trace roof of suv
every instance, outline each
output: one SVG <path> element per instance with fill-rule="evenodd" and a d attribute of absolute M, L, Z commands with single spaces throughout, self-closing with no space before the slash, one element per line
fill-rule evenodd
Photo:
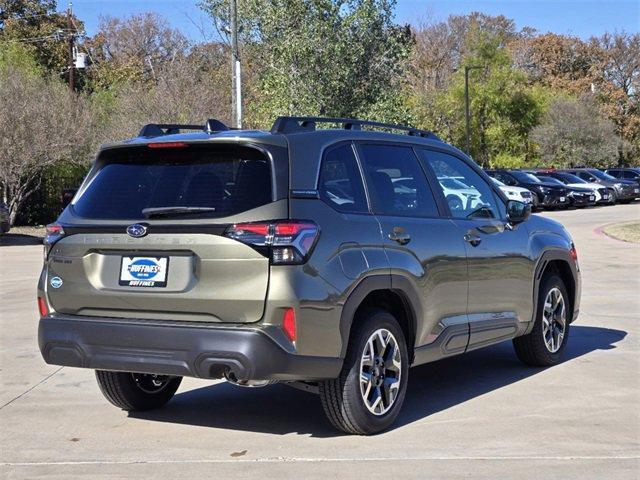
<path fill-rule="evenodd" d="M 203 126 L 197 125 L 163 124 L 149 124 L 144 126 L 137 137 L 123 141 L 105 144 L 102 148 L 113 148 L 142 145 L 153 143 L 186 142 L 246 141 L 283 146 L 287 146 L 287 137 L 294 135 L 312 134 L 312 136 L 325 136 L 329 135 L 335 139 L 354 139 L 359 138 L 397 140 L 402 139 L 412 141 L 423 139 L 443 143 L 436 135 L 431 132 L 410 127 L 362 120 L 341 118 L 301 117 L 278 117 L 270 131 L 231 129 L 218 120 L 210 119 Z M 317 124 L 330 124 L 338 127 L 317 129 Z M 391 133 L 396 130 L 402 134 Z"/>

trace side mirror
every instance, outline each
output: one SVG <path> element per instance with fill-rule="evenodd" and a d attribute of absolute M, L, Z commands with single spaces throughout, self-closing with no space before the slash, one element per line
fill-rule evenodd
<path fill-rule="evenodd" d="M 515 224 L 521 223 L 525 221 L 530 217 L 532 212 L 532 208 L 530 204 L 526 204 L 515 200 L 509 200 L 506 207 L 507 211 L 507 218 L 510 223 Z"/>

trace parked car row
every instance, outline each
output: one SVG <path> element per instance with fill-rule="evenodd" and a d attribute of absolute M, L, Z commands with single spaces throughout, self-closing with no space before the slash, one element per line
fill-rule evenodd
<path fill-rule="evenodd" d="M 8 206 L 4 202 L 0 202 L 0 234 L 7 233 L 10 229 L 10 220 L 9 222 L 10 215 Z"/>
<path fill-rule="evenodd" d="M 593 168 L 576 168 L 567 170 L 545 169 L 537 169 L 533 170 L 521 169 L 498 169 L 486 171 L 496 182 L 501 190 L 511 199 L 517 200 L 527 203 L 531 203 L 534 209 L 547 209 L 580 208 L 597 205 L 609 205 L 617 203 L 628 203 L 640 198 L 640 169 L 624 168 L 612 169 L 604 171 Z"/>

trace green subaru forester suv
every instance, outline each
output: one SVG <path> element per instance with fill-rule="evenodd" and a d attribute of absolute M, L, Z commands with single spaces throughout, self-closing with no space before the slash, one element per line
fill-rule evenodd
<path fill-rule="evenodd" d="M 549 366 L 560 362 L 579 308 L 580 277 L 576 251 L 569 233 L 557 222 L 530 214 L 530 206 L 508 200 L 485 173 L 466 156 L 428 131 L 361 120 L 280 116 L 269 131 L 233 130 L 212 119 L 205 126 L 147 124 L 135 139 L 103 146 L 73 200 L 47 230 L 44 265 L 37 291 L 40 314 L 39 345 L 46 363 L 94 369 L 100 388 L 110 402 L 126 411 L 159 408 L 172 398 L 183 376 L 225 380 L 241 386 L 263 386 L 278 382 L 317 393 L 332 425 L 349 434 L 372 434 L 390 427 L 405 400 L 410 367 L 512 339 L 516 354 L 526 365 Z M 466 187 L 452 197 L 442 183 L 445 178 L 454 178 Z"/>

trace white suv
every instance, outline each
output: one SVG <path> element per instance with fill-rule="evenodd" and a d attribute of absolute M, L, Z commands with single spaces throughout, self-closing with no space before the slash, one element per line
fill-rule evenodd
<path fill-rule="evenodd" d="M 509 199 L 519 201 L 528 204 L 533 204 L 533 196 L 532 192 L 525 188 L 514 186 L 509 186 L 497 179 L 492 177 L 492 180 L 505 194 Z"/>

